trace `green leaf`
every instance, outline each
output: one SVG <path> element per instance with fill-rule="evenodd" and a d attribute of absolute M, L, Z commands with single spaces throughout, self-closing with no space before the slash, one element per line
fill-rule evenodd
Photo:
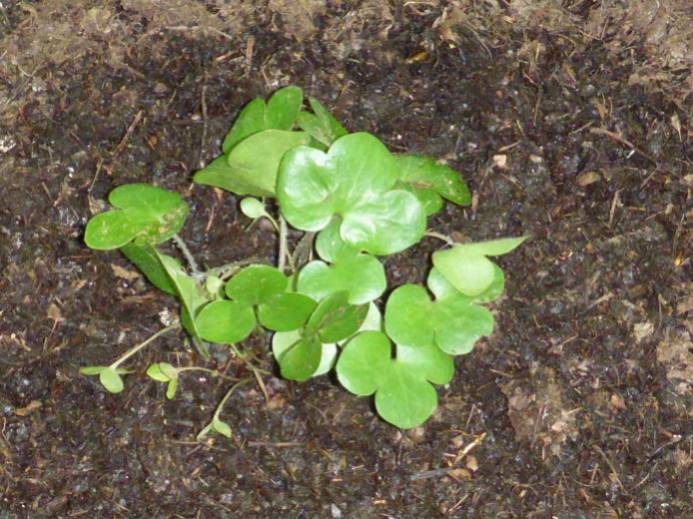
<path fill-rule="evenodd" d="M 123 382 L 120 376 L 115 369 L 110 367 L 106 367 L 106 368 L 99 372 L 99 379 L 104 388 L 111 393 L 121 393 L 124 387 Z"/>
<path fill-rule="evenodd" d="M 160 363 L 155 363 L 150 365 L 146 371 L 146 375 L 156 381 L 161 382 L 168 382 L 172 379 L 165 374 L 161 369 Z"/>
<path fill-rule="evenodd" d="M 234 146 L 226 157 L 227 165 L 219 163 L 220 158 L 215 159 L 210 165 L 196 173 L 193 179 L 196 183 L 218 187 L 239 195 L 274 196 L 277 172 L 282 157 L 290 149 L 309 143 L 310 137 L 307 133 L 273 129 L 269 129 L 252 134 Z"/>
<path fill-rule="evenodd" d="M 436 299 L 444 299 L 451 296 L 457 296 L 461 293 L 434 267 L 430 271 L 427 280 L 427 284 L 432 293 L 435 295 Z M 503 271 L 499 266 L 494 264 L 494 277 L 492 282 L 486 290 L 480 294 L 471 298 L 473 302 L 480 303 L 485 303 L 494 301 L 500 297 L 504 291 L 505 281 L 505 277 Z"/>
<path fill-rule="evenodd" d="M 302 336 L 301 331 L 296 330 L 285 332 L 279 332 L 275 333 L 272 339 L 272 349 L 275 359 L 279 360 L 283 353 L 296 343 L 301 340 Z M 328 373 L 332 368 L 337 355 L 337 346 L 333 343 L 326 343 L 321 345 L 321 357 L 317 368 L 309 377 L 316 377 Z"/>
<path fill-rule="evenodd" d="M 432 189 L 423 189 L 417 188 L 409 184 L 398 182 L 396 185 L 397 188 L 410 192 L 419 200 L 427 216 L 431 216 L 439 211 L 443 208 L 444 202 L 442 197 Z"/>
<path fill-rule="evenodd" d="M 225 287 L 226 294 L 231 298 L 245 305 L 252 306 L 263 303 L 267 303 L 276 295 L 284 292 L 288 285 L 288 278 L 276 268 L 266 265 L 258 265 L 260 264 L 246 267 L 234 275 Z"/>
<path fill-rule="evenodd" d="M 104 370 L 108 368 L 108 366 L 84 366 L 79 369 L 79 373 L 83 375 L 88 376 L 98 375 Z"/>
<path fill-rule="evenodd" d="M 175 289 L 182 306 L 181 317 L 181 322 L 188 332 L 195 337 L 199 337 L 199 333 L 196 326 L 195 317 L 199 309 L 209 301 L 210 299 L 203 288 L 190 276 L 185 272 L 179 262 L 174 258 L 170 256 L 162 254 L 154 249 L 154 251 L 164 269 L 169 277 L 172 285 Z"/>
<path fill-rule="evenodd" d="M 230 426 L 226 423 L 222 421 L 215 417 L 212 422 L 212 429 L 216 432 L 228 438 L 231 438 L 232 432 Z"/>
<path fill-rule="evenodd" d="M 524 241 L 525 237 L 509 238 L 469 244 L 455 244 L 452 248 L 435 252 L 433 256 L 433 264 L 443 277 L 458 290 L 467 296 L 478 296 L 490 287 L 496 277 L 495 264 L 486 258 L 486 255 L 500 255 L 512 250 Z"/>
<path fill-rule="evenodd" d="M 431 157 L 412 155 L 395 155 L 399 170 L 399 180 L 420 191 L 431 191 L 459 205 L 469 205 L 471 201 L 471 194 L 469 189 L 458 172 L 444 165 L 439 164 Z"/>
<path fill-rule="evenodd" d="M 236 119 L 234 124 L 224 140 L 222 146 L 222 150 L 225 155 L 229 153 L 234 146 L 244 139 L 253 134 L 265 129 L 265 115 L 266 105 L 264 100 L 260 98 L 256 98 L 248 103 L 240 112 Z"/>
<path fill-rule="evenodd" d="M 339 381 L 349 391 L 362 397 L 375 393 L 375 403 L 378 413 L 387 421 L 401 428 L 411 428 L 420 425 L 433 413 L 437 404 L 437 393 L 428 381 L 447 383 L 452 375 L 453 366 L 451 358 L 433 347 L 417 348 L 397 346 L 397 358 L 392 359 L 390 342 L 386 335 L 380 332 L 362 332 L 348 342 L 339 359 L 336 368 Z"/>
<path fill-rule="evenodd" d="M 335 262 L 338 258 L 346 256 L 355 256 L 359 251 L 342 240 L 340 233 L 341 220 L 338 218 L 334 218 L 327 227 L 318 233 L 315 242 L 315 249 L 319 256 L 326 262 Z"/>
<path fill-rule="evenodd" d="M 171 401 L 174 397 L 178 386 L 178 380 L 177 378 L 173 378 L 168 382 L 166 392 L 166 398 Z"/>
<path fill-rule="evenodd" d="M 368 305 L 355 306 L 348 303 L 348 292 L 338 292 L 328 296 L 320 302 L 310 318 L 305 328 L 307 334 L 317 334 L 321 341 L 325 343 L 332 343 L 340 341 L 354 334 L 362 324 L 368 312 Z"/>
<path fill-rule="evenodd" d="M 417 285 L 403 285 L 395 290 L 389 297 L 385 312 L 385 328 L 388 334 L 396 343 L 421 348 L 436 345 L 444 352 L 451 355 L 465 354 L 470 352 L 477 339 L 492 333 L 494 325 L 493 315 L 485 308 L 474 303 L 473 299 L 457 292 L 448 294 L 442 299 L 431 302 L 424 288 Z"/>
<path fill-rule="evenodd" d="M 241 200 L 240 205 L 241 212 L 246 216 L 252 219 L 257 219 L 266 216 L 267 212 L 263 203 L 257 199 L 252 197 L 248 197 Z"/>
<path fill-rule="evenodd" d="M 288 86 L 276 91 L 269 100 L 267 104 L 267 109 L 265 113 L 265 127 L 271 129 L 290 130 L 295 122 L 303 100 L 303 92 L 299 87 L 293 86 Z"/>
<path fill-rule="evenodd" d="M 218 300 L 208 304 L 201 309 L 195 320 L 197 329 L 201 338 L 214 343 L 225 344 L 234 344 L 247 338 L 256 326 L 256 320 L 252 307 L 236 301 Z"/>
<path fill-rule="evenodd" d="M 271 298 L 268 303 L 260 304 L 257 309 L 258 321 L 266 328 L 275 331 L 286 331 L 295 330 L 299 328 L 304 324 L 315 309 L 317 304 L 314 300 L 303 294 L 286 292 L 277 295 Z"/>
<path fill-rule="evenodd" d="M 303 98 L 302 90 L 295 86 L 289 86 L 276 91 L 267 104 L 262 98 L 257 98 L 248 103 L 240 112 L 233 126 L 225 138 L 222 147 L 223 153 L 228 154 L 240 142 L 250 136 L 261 131 L 270 129 L 287 130 L 291 129 L 297 117 Z"/>
<path fill-rule="evenodd" d="M 343 291 L 348 292 L 348 303 L 357 305 L 366 303 L 378 298 L 384 291 L 387 286 L 387 282 L 383 266 L 379 260 L 371 255 L 360 253 L 354 256 L 341 256 L 332 266 L 318 260 L 313 261 L 305 265 L 300 271 L 297 284 L 297 290 L 319 301 L 333 293 Z"/>
<path fill-rule="evenodd" d="M 282 377 L 292 380 L 300 381 L 304 381 L 310 378 L 317 370 L 320 365 L 322 356 L 322 345 L 317 336 L 313 334 L 299 336 L 299 339 L 289 345 L 277 358 L 279 364 Z"/>
<path fill-rule="evenodd" d="M 337 139 L 347 134 L 347 130 L 329 113 L 317 99 L 310 97 L 308 99 L 313 113 L 301 112 L 298 114 L 297 121 L 298 126 L 305 131 L 322 144 L 329 146 Z"/>
<path fill-rule="evenodd" d="M 162 266 L 156 254 L 152 245 L 148 244 L 138 245 L 134 243 L 128 243 L 120 248 L 121 253 L 127 257 L 145 276 L 155 287 L 171 295 L 175 295 L 176 291 L 169 278 L 165 270 Z"/>
<path fill-rule="evenodd" d="M 336 140 L 327 153 L 304 146 L 295 148 L 286 153 L 281 163 L 277 181 L 277 196 L 281 211 L 290 224 L 305 231 L 318 231 L 324 228 L 331 222 L 333 215 L 341 216 L 340 232 L 341 238 L 353 247 L 378 255 L 390 254 L 401 251 L 419 240 L 425 231 L 426 219 L 424 210 L 416 197 L 405 191 L 392 189 L 397 180 L 396 163 L 387 149 L 378 139 L 367 133 L 356 133 L 344 136 Z"/>
<path fill-rule="evenodd" d="M 91 248 L 101 250 L 109 250 L 121 247 L 135 239 L 138 245 L 159 243 L 167 240 L 180 230 L 189 212 L 189 208 L 179 194 L 146 184 L 127 184 L 114 189 L 109 196 L 109 202 L 115 209 L 95 216 L 89 221 L 85 230 L 85 243 Z"/>

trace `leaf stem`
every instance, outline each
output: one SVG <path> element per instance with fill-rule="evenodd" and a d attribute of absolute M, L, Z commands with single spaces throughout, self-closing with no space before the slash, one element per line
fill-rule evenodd
<path fill-rule="evenodd" d="M 426 231 L 425 236 L 432 237 L 440 240 L 445 242 L 450 245 L 454 245 L 456 242 L 450 237 L 444 234 L 428 230 L 430 231 Z"/>
<path fill-rule="evenodd" d="M 188 367 L 184 367 L 176 368 L 176 372 L 195 371 L 200 371 L 209 373 L 213 376 L 232 381 L 239 381 L 240 379 L 226 375 L 218 371 L 207 368 L 195 366 L 190 366 Z"/>
<path fill-rule="evenodd" d="M 172 238 L 176 245 L 184 256 L 190 268 L 195 276 L 199 275 L 200 273 L 197 263 L 191 252 L 182 238 L 178 234 L 174 234 Z"/>
<path fill-rule="evenodd" d="M 213 420 L 218 419 L 222 411 L 224 406 L 230 397 L 236 389 L 242 385 L 252 381 L 254 378 L 248 377 L 243 379 L 236 383 L 229 389 L 220 402 L 217 407 L 215 411 L 213 416 Z"/>
<path fill-rule="evenodd" d="M 160 330 L 148 338 L 146 340 L 127 351 L 125 354 L 109 365 L 109 368 L 115 369 L 116 368 L 129 358 L 154 341 L 154 340 L 171 330 L 180 328 L 180 323 L 174 323 Z"/>
<path fill-rule="evenodd" d="M 279 240 L 278 263 L 278 267 L 279 271 L 283 273 L 285 268 L 285 263 L 287 255 L 287 240 L 288 228 L 285 219 L 281 216 L 279 216 L 279 223 L 280 227 L 279 232 Z"/>

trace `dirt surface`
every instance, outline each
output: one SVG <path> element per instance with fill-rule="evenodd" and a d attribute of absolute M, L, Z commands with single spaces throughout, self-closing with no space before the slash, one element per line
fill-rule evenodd
<path fill-rule="evenodd" d="M 693 180 L 691 127 L 693 14 L 688 1 L 580 1 L 326 2 L 321 0 L 233 2 L 51 0 L 0 3 L 0 518 L 225 518 L 248 517 L 327 518 L 693 518 L 692 316 L 691 207 Z M 181 334 L 164 337 L 130 363 L 141 371 L 127 377 L 125 392 L 114 396 L 77 371 L 81 365 L 106 363 L 159 328 L 161 311 L 175 311 L 175 302 L 146 284 L 118 254 L 89 251 L 81 241 L 84 225 L 113 186 L 135 181 L 153 182 L 187 195 L 193 209 L 183 234 L 200 261 L 212 265 L 254 254 L 268 259 L 275 251 L 273 234 L 239 216 L 233 196 L 190 184 L 191 173 L 218 154 L 220 140 L 243 103 L 293 82 L 328 105 L 349 129 L 373 131 L 395 151 L 410 150 L 441 157 L 460 170 L 475 194 L 472 208 L 447 208 L 430 222 L 436 230 L 475 239 L 526 234 L 532 239 L 501 261 L 507 275 L 507 295 L 496 305 L 498 329 L 469 355 L 458 359 L 454 382 L 439 391 L 440 408 L 424 427 L 403 433 L 378 419 L 368 400 L 355 398 L 326 377 L 300 385 L 264 376 L 268 401 L 255 381 L 238 389 L 223 414 L 235 434 L 198 443 L 194 440 L 227 386 L 210 378 L 188 376 L 176 400 L 167 402 L 160 387 L 140 372 L 153 360 L 193 365 L 200 362 Z M 421 280 L 437 242 L 427 241 L 385 262 L 392 284 Z M 251 376 L 243 362 L 219 350 L 209 364 L 239 378 Z M 273 370 L 264 337 L 243 344 Z"/>

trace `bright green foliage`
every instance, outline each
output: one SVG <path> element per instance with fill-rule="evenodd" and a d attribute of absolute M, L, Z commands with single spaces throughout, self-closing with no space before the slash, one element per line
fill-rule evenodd
<path fill-rule="evenodd" d="M 317 141 L 328 148 L 336 139 L 348 134 L 347 130 L 329 113 L 317 99 L 310 97 L 308 99 L 312 112 L 301 112 L 298 114 L 297 121 L 298 126 L 309 134 Z"/>
<path fill-rule="evenodd" d="M 239 114 L 232 128 L 225 138 L 222 147 L 223 154 L 227 154 L 240 142 L 252 135 L 261 131 L 270 129 L 283 130 L 291 130 L 301 107 L 303 96 L 302 90 L 294 86 L 289 86 L 279 90 L 272 96 L 267 104 L 262 98 L 257 98 L 247 104 Z"/>
<path fill-rule="evenodd" d="M 471 203 L 471 194 L 467 186 L 456 171 L 444 165 L 440 165 L 431 157 L 412 155 L 395 155 L 399 172 L 399 182 L 414 193 L 424 206 L 428 215 L 435 213 L 443 207 L 443 198 L 459 205 L 467 205 Z"/>
<path fill-rule="evenodd" d="M 418 347 L 398 346 L 396 357 L 392 359 L 392 346 L 387 336 L 381 332 L 364 332 L 358 335 L 347 344 L 338 361 L 336 369 L 341 384 L 355 395 L 366 396 L 376 393 L 375 404 L 379 414 L 386 420 L 402 428 L 411 428 L 420 425 L 431 415 L 437 404 L 437 393 L 430 383 L 445 384 L 451 380 L 454 372 L 454 365 L 450 356 L 431 346 Z"/>
<path fill-rule="evenodd" d="M 493 282 L 495 275 L 494 264 L 485 256 L 492 256 L 501 255 L 511 251 L 522 243 L 527 238 L 520 237 L 516 238 L 506 238 L 483 242 L 466 244 L 455 244 L 452 248 L 435 252 L 433 256 L 433 263 L 440 273 L 456 288 L 461 292 L 469 296 L 477 296 L 486 290 Z"/>
<path fill-rule="evenodd" d="M 277 179 L 277 196 L 282 214 L 291 225 L 305 231 L 318 231 L 326 227 L 335 215 L 341 216 L 340 235 L 343 240 L 354 247 L 376 255 L 386 255 L 401 251 L 417 242 L 425 234 L 426 216 L 423 208 L 416 197 L 407 191 L 394 189 L 397 179 L 397 168 L 395 159 L 379 140 L 367 133 L 354 133 L 337 139 L 327 153 L 305 146 L 300 146 L 287 152 L 282 161 Z"/>
<path fill-rule="evenodd" d="M 446 201 L 463 206 L 471 202 L 470 190 L 457 172 L 428 156 L 392 154 L 380 140 L 367 133 L 350 133 L 312 96 L 304 108 L 302 89 L 291 86 L 278 90 L 267 102 L 258 98 L 245 105 L 224 140 L 221 155 L 194 176 L 195 183 L 216 186 L 241 196 L 240 211 L 253 220 L 268 218 L 278 235 L 278 267 L 242 260 L 202 272 L 180 237 L 174 238 L 190 270 L 173 257 L 162 253 L 157 246 L 179 232 L 189 208 L 178 194 L 144 184 L 130 184 L 115 189 L 108 198 L 114 209 L 93 217 L 86 226 L 85 241 L 92 249 L 119 249 L 156 287 L 180 300 L 180 323 L 175 322 L 128 352 L 110 366 L 86 366 L 80 372 L 96 376 L 110 393 L 123 391 L 122 375 L 130 371 L 117 367 L 160 334 L 183 325 L 204 358 L 208 356 L 206 341 L 228 345 L 241 343 L 254 333 L 273 332 L 271 349 L 283 377 L 300 382 L 335 371 L 344 388 L 360 396 L 375 395 L 375 407 L 382 418 L 401 428 L 417 427 L 432 414 L 437 404 L 436 385 L 448 384 L 454 373 L 453 355 L 470 353 L 476 340 L 493 332 L 494 316 L 484 305 L 501 297 L 506 280 L 500 267 L 487 258 L 514 250 L 525 238 L 510 238 L 456 245 L 433 253 L 433 264 L 425 286 L 404 283 L 386 297 L 387 277 L 381 257 L 401 252 L 419 242 L 426 232 L 427 217 L 442 209 Z M 147 376 L 166 385 L 166 397 L 174 398 L 181 371 L 210 369 L 202 367 L 177 368 L 161 361 L 148 367 Z M 232 428 L 220 418 L 221 410 L 233 391 L 251 376 L 232 386 L 197 439 L 213 431 L 230 438 Z"/>
<path fill-rule="evenodd" d="M 116 209 L 96 215 L 89 221 L 85 231 L 85 242 L 91 249 L 106 250 L 119 248 L 135 240 L 139 244 L 156 244 L 167 240 L 179 231 L 190 210 L 179 194 L 146 184 L 127 184 L 114 189 L 109 196 L 109 202 Z"/>

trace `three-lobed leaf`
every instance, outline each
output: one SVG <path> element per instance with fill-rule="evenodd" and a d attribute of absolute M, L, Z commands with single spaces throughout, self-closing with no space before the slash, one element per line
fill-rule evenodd
<path fill-rule="evenodd" d="M 160 243 L 169 239 L 180 230 L 189 212 L 189 207 L 178 193 L 147 184 L 136 183 L 123 185 L 116 188 L 109 194 L 109 202 L 115 209 L 95 215 L 86 225 L 84 240 L 90 248 L 100 250 L 110 250 L 122 247 L 134 240 L 139 245 Z"/>
<path fill-rule="evenodd" d="M 527 237 L 518 237 L 516 238 L 506 238 L 482 242 L 465 244 L 455 244 L 451 248 L 435 252 L 432 257 L 434 266 L 446 280 L 462 293 L 469 296 L 476 296 L 486 291 L 493 282 L 496 275 L 495 264 L 485 256 L 494 256 L 504 254 L 511 251 L 522 243 Z"/>
<path fill-rule="evenodd" d="M 471 194 L 468 187 L 458 172 L 447 166 L 438 163 L 431 157 L 404 154 L 406 155 L 394 155 L 398 165 L 399 181 L 420 194 L 420 198 L 432 212 L 435 207 L 442 207 L 441 197 L 459 205 L 467 205 L 471 203 Z"/>
<path fill-rule="evenodd" d="M 297 119 L 297 123 L 300 128 L 308 133 L 321 144 L 329 147 L 338 138 L 348 134 L 347 130 L 331 115 L 317 99 L 313 97 L 309 97 L 308 99 L 312 112 L 299 112 Z"/>
<path fill-rule="evenodd" d="M 305 231 L 318 231 L 328 226 L 335 214 L 341 217 L 340 235 L 343 240 L 355 248 L 377 255 L 386 255 L 401 251 L 417 242 L 425 233 L 426 219 L 425 211 L 418 199 L 408 191 L 392 189 L 397 181 L 396 162 L 385 146 L 374 136 L 362 132 L 346 135 L 336 140 L 327 153 L 305 146 L 300 146 L 287 152 L 281 163 L 277 179 L 277 198 L 283 215 L 291 225 Z"/>
<path fill-rule="evenodd" d="M 432 414 L 437 404 L 437 394 L 430 382 L 441 384 L 449 382 L 455 370 L 450 356 L 431 346 L 418 347 L 398 346 L 396 358 L 392 359 L 392 347 L 389 339 L 383 332 L 367 331 L 357 335 L 347 343 L 337 363 L 336 369 L 339 381 L 348 391 L 361 396 L 367 396 L 375 393 L 375 403 L 378 413 L 387 421 L 401 428 L 411 428 L 420 425 Z"/>

